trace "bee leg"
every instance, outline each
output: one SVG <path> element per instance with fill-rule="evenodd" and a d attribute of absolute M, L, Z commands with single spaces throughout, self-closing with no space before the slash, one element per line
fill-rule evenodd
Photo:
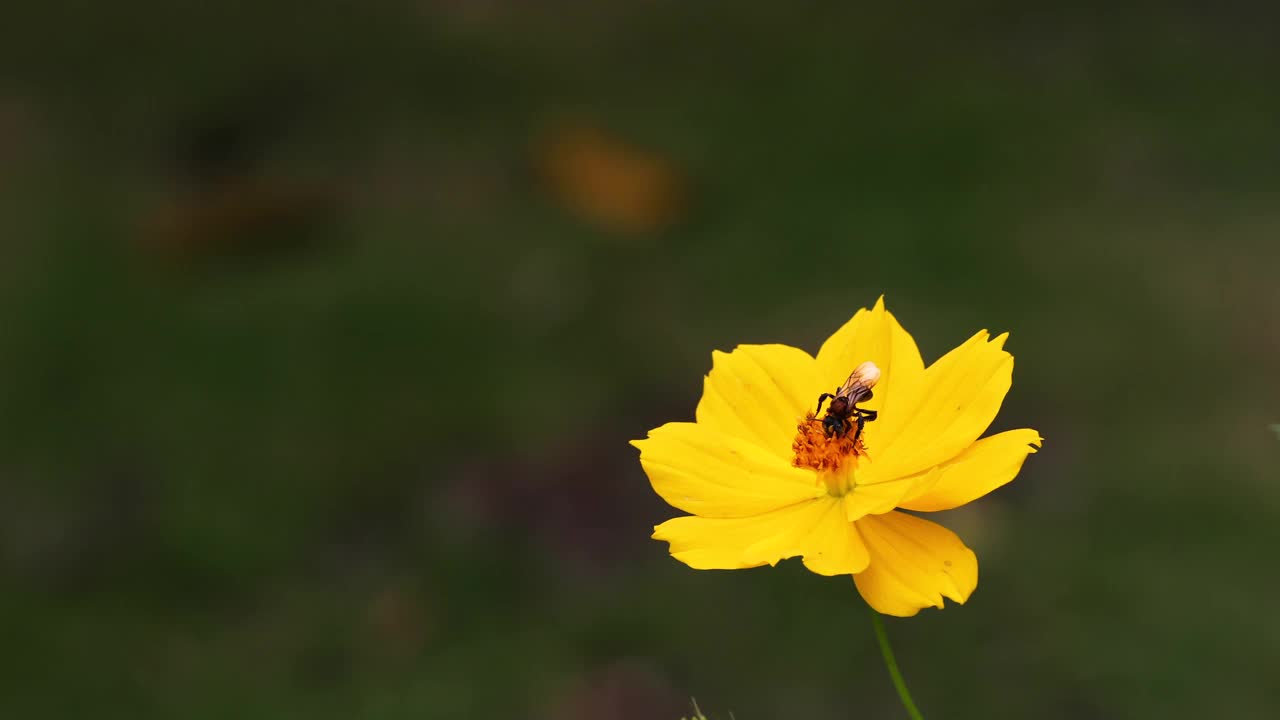
<path fill-rule="evenodd" d="M 870 422 L 875 420 L 878 416 L 878 411 L 870 410 L 858 409 L 859 415 L 860 413 L 860 418 L 864 418 L 866 422 Z"/>
<path fill-rule="evenodd" d="M 824 401 L 828 399 L 834 399 L 835 395 L 828 393 L 821 393 L 818 403 L 817 410 L 815 411 L 815 415 L 821 414 L 821 408 Z"/>
<path fill-rule="evenodd" d="M 857 442 L 864 428 L 867 418 L 858 414 L 856 422 L 856 429 L 853 436 L 853 442 Z"/>

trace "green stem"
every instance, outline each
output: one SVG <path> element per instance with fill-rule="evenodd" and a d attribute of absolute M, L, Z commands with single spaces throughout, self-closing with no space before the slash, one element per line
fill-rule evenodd
<path fill-rule="evenodd" d="M 873 625 L 882 656 L 900 699 L 911 720 L 924 720 L 915 704 L 904 682 L 888 640 L 880 615 L 875 609 L 870 609 Z"/>

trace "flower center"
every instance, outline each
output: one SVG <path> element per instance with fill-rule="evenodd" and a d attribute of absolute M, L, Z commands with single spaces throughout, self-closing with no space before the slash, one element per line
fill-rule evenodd
<path fill-rule="evenodd" d="M 848 488 L 851 472 L 859 457 L 868 454 L 861 438 L 853 440 L 853 433 L 833 433 L 812 413 L 808 413 L 798 424 L 793 446 L 794 458 L 793 463 L 794 467 L 814 469 L 828 485 L 832 495 L 842 495 Z"/>
<path fill-rule="evenodd" d="M 827 486 L 829 494 L 836 497 L 844 496 L 854 484 L 854 473 L 859 457 L 868 455 L 861 437 L 865 425 L 878 417 L 878 411 L 858 407 L 859 403 L 873 399 L 873 389 L 881 378 L 881 372 L 876 363 L 868 360 L 860 363 L 834 393 L 825 392 L 820 395 L 817 410 L 809 413 L 798 423 L 796 436 L 793 442 L 794 467 L 813 469 Z M 825 416 L 819 420 L 816 416 L 825 400 L 830 400 Z"/>

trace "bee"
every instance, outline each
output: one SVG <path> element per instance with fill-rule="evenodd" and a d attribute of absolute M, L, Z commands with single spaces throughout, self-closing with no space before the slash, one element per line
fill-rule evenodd
<path fill-rule="evenodd" d="M 870 400 L 873 396 L 872 389 L 881 376 L 880 370 L 874 362 L 868 361 L 857 366 L 847 379 L 834 393 L 824 393 L 820 395 L 815 416 L 821 412 L 823 403 L 829 398 L 831 401 L 822 420 L 824 434 L 828 437 L 845 436 L 853 429 L 853 440 L 857 442 L 866 423 L 876 420 L 877 411 L 859 408 L 856 404 Z"/>

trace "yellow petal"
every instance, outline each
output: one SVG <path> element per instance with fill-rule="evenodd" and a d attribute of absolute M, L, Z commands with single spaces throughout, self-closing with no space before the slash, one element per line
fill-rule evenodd
<path fill-rule="evenodd" d="M 984 432 L 996 415 L 1011 384 L 1013 357 L 1002 349 L 1007 333 L 988 341 L 988 334 L 984 329 L 941 358 L 927 369 L 918 383 L 908 391 L 899 412 L 885 413 L 875 422 L 880 440 L 879 445 L 868 444 L 872 451 L 872 461 L 859 467 L 859 482 L 874 483 L 918 473 L 953 458 L 970 445 Z"/>
<path fill-rule="evenodd" d="M 924 365 L 914 340 L 885 308 L 883 295 L 871 310 L 861 309 L 823 344 L 817 356 L 817 366 L 821 383 L 819 392 L 832 392 L 844 382 L 855 368 L 864 361 L 873 361 L 879 368 L 882 375 L 873 389 L 873 398 L 859 406 L 880 411 L 882 418 L 901 412 L 908 389 L 916 386 L 924 371 Z M 878 421 L 866 425 L 864 434 L 868 447 L 874 448 L 882 429 Z"/>
<path fill-rule="evenodd" d="M 814 573 L 829 576 L 854 574 L 865 569 L 870 561 L 869 553 L 854 524 L 845 519 L 841 503 L 829 502 L 830 508 L 808 539 L 808 544 L 802 553 L 805 566 Z"/>
<path fill-rule="evenodd" d="M 935 523 L 902 512 L 892 512 L 882 515 L 867 516 L 856 523 L 871 554 L 871 562 L 865 570 L 854 577 L 859 592 L 874 609 L 883 614 L 905 617 L 915 615 L 919 609 L 931 606 L 943 609 L 944 597 L 963 604 L 977 586 L 978 572 L 976 556 L 954 533 Z"/>
<path fill-rule="evenodd" d="M 855 484 L 848 493 L 843 496 L 846 520 L 855 521 L 867 515 L 888 513 L 899 506 L 905 499 L 919 497 L 926 493 L 938 482 L 939 476 L 935 473 L 922 473 L 917 475 L 871 484 Z"/>
<path fill-rule="evenodd" d="M 648 439 L 631 442 L 641 451 L 640 461 L 655 491 L 671 505 L 687 512 L 708 517 L 725 518 L 753 516 L 827 494 L 824 486 L 818 482 L 813 471 L 799 469 L 748 440 L 732 436 L 699 423 L 668 423 L 649 432 Z"/>
<path fill-rule="evenodd" d="M 936 480 L 931 487 L 902 502 L 901 507 L 910 510 L 930 512 L 951 509 L 968 503 L 1011 481 L 1019 472 L 1026 457 L 1037 450 L 1043 440 L 1037 431 L 1029 429 L 1020 429 L 1001 433 L 978 441 L 955 458 L 931 470 L 928 474 L 936 476 Z"/>
<path fill-rule="evenodd" d="M 814 359 L 802 350 L 784 345 L 740 345 L 732 353 L 713 352 L 713 368 L 704 381 L 704 391 L 696 411 L 697 422 L 729 434 L 748 439 L 791 462 L 797 423 L 810 403 L 815 403 L 818 393 Z"/>
<path fill-rule="evenodd" d="M 839 504 L 835 498 L 825 497 L 756 516 L 744 518 L 703 518 L 694 516 L 675 518 L 655 527 L 654 539 L 668 542 L 673 557 L 696 569 L 738 569 L 774 564 L 785 558 L 803 556 L 808 567 L 815 572 L 828 575 L 852 574 L 866 567 L 869 556 L 854 526 L 843 519 Z"/>

